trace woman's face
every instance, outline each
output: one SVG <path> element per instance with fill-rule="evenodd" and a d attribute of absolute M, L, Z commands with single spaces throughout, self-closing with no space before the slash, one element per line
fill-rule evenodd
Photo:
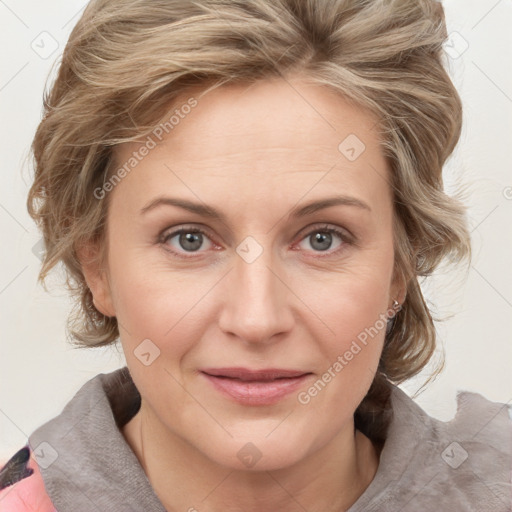
<path fill-rule="evenodd" d="M 386 312 L 402 291 L 393 282 L 392 199 L 387 165 L 378 144 L 376 120 L 327 89 L 295 81 L 267 80 L 249 86 L 224 86 L 195 101 L 185 96 L 171 125 L 151 135 L 153 142 L 125 144 L 116 148 L 118 168 L 131 161 L 130 170 L 111 192 L 108 225 L 108 276 L 87 278 L 102 313 L 117 317 L 127 364 L 143 399 L 141 412 L 161 435 L 186 444 L 217 463 L 234 468 L 274 469 L 292 464 L 325 447 L 339 435 L 353 428 L 352 416 L 372 382 L 383 346 Z M 279 371 L 258 376 L 244 370 L 270 370 Z M 280 370 L 291 370 L 300 376 L 284 378 Z"/>

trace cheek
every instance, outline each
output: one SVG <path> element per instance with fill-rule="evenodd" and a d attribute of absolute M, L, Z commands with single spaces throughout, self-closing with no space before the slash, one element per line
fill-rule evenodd
<path fill-rule="evenodd" d="M 311 309 L 318 312 L 319 316 L 330 331 L 330 335 L 318 338 L 326 340 L 323 350 L 330 365 L 337 361 L 339 356 L 343 356 L 343 372 L 355 377 L 357 371 L 364 371 L 363 367 L 376 370 L 384 340 L 387 323 L 387 312 L 390 300 L 390 289 L 393 267 L 393 251 L 381 247 L 381 250 L 368 253 L 357 262 L 347 267 L 341 272 L 331 274 L 329 278 L 317 284 Z"/>
<path fill-rule="evenodd" d="M 389 291 L 388 280 L 391 274 L 385 271 L 385 265 L 378 270 L 375 266 L 366 268 L 361 272 L 346 275 L 335 284 L 342 291 L 336 292 L 331 289 L 325 289 L 322 318 L 335 335 L 316 336 L 318 340 L 322 340 L 323 365 L 319 369 L 316 381 L 299 395 L 298 400 L 313 415 L 330 419 L 329 433 L 334 434 L 355 410 L 366 394 L 375 376 L 385 339 Z M 337 300 L 331 299 L 338 296 Z"/>
<path fill-rule="evenodd" d="M 158 270 L 148 261 L 132 253 L 113 250 L 110 266 L 112 298 L 123 340 L 132 350 L 145 339 L 151 339 L 161 350 L 161 340 L 164 334 L 173 328 L 183 314 L 183 306 L 188 302 L 187 298 L 189 287 L 181 286 L 179 276 Z"/>
<path fill-rule="evenodd" d="M 181 374 L 181 366 L 183 358 L 196 347 L 197 343 L 203 336 L 203 329 L 208 325 L 212 314 L 211 307 L 215 285 L 219 277 L 210 273 L 192 275 L 170 270 L 159 261 L 152 263 L 139 257 L 125 257 L 122 266 L 115 267 L 112 280 L 116 313 L 120 325 L 121 339 L 128 364 L 144 373 L 144 354 L 149 352 L 151 357 L 157 356 L 149 367 L 151 375 L 146 372 L 141 377 L 156 382 L 162 378 L 168 379 L 165 369 L 177 376 Z"/>

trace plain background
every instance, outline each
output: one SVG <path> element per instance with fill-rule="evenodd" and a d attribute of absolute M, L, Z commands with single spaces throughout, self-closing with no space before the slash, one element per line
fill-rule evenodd
<path fill-rule="evenodd" d="M 467 275 L 463 270 L 442 270 L 422 286 L 435 314 L 452 317 L 437 325 L 440 349 L 446 353 L 446 369 L 415 399 L 430 415 L 446 421 L 455 414 L 457 389 L 475 391 L 494 401 L 507 403 L 512 401 L 512 270 L 512 67 L 512 3 L 508 0 L 445 0 L 444 4 L 450 37 L 445 49 L 452 78 L 464 101 L 464 126 L 461 140 L 445 171 L 446 189 L 451 194 L 459 182 L 469 185 L 470 195 L 467 201 L 475 257 Z M 112 371 L 124 365 L 121 348 L 76 350 L 66 341 L 65 324 L 71 305 L 57 269 L 48 283 L 50 294 L 36 283 L 40 264 L 36 249 L 41 237 L 26 210 L 26 199 L 32 176 L 30 162 L 26 160 L 32 138 L 42 113 L 42 95 L 47 77 L 54 62 L 59 59 L 69 35 L 87 2 L 75 0 L 28 1 L 0 0 L 0 131 L 0 223 L 2 239 L 0 277 L 0 460 L 6 459 L 26 443 L 33 430 L 56 415 L 86 381 L 98 374 Z M 428 375 L 428 367 L 419 377 L 400 386 L 412 396 Z"/>

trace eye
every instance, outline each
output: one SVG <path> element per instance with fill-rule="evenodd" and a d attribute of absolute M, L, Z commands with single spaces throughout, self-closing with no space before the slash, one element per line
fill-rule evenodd
<path fill-rule="evenodd" d="M 351 239 L 348 234 L 341 230 L 327 225 L 319 226 L 308 232 L 301 242 L 307 242 L 312 247 L 314 252 L 328 252 L 329 255 L 335 254 L 344 249 L 346 245 L 351 243 Z M 330 250 L 333 244 L 333 238 L 337 238 L 341 241 L 335 250 Z"/>
<path fill-rule="evenodd" d="M 204 243 L 207 239 L 212 247 L 213 245 L 205 231 L 196 227 L 184 227 L 169 233 L 164 233 L 159 241 L 167 247 L 170 251 L 178 256 L 184 257 L 188 256 L 182 256 L 184 252 L 187 253 L 199 252 Z M 175 239 L 174 243 L 168 243 L 174 239 Z"/>
<path fill-rule="evenodd" d="M 178 257 L 191 258 L 185 254 L 201 253 L 200 249 L 204 247 L 205 242 L 207 242 L 206 250 L 220 247 L 213 243 L 205 230 L 197 227 L 188 227 L 186 226 L 168 233 L 163 233 L 159 240 L 165 247 L 169 251 Z M 351 236 L 340 229 L 332 227 L 328 225 L 322 225 L 310 230 L 301 241 L 301 243 L 307 241 L 314 252 L 321 253 L 326 253 L 325 256 L 330 256 L 344 250 L 346 245 L 353 243 Z M 338 238 L 340 242 L 335 250 L 330 250 L 333 244 L 333 238 Z M 323 255 L 314 257 L 323 257 Z"/>

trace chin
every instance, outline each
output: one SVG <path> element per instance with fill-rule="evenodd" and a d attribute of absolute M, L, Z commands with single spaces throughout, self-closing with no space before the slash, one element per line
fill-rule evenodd
<path fill-rule="evenodd" d="M 287 435 L 269 434 L 267 430 L 265 434 L 250 436 L 246 435 L 227 440 L 223 442 L 212 440 L 212 444 L 202 449 L 198 447 L 203 453 L 215 463 L 231 470 L 256 472 L 263 471 L 273 471 L 293 466 L 308 456 L 307 443 L 305 439 L 294 439 Z"/>

